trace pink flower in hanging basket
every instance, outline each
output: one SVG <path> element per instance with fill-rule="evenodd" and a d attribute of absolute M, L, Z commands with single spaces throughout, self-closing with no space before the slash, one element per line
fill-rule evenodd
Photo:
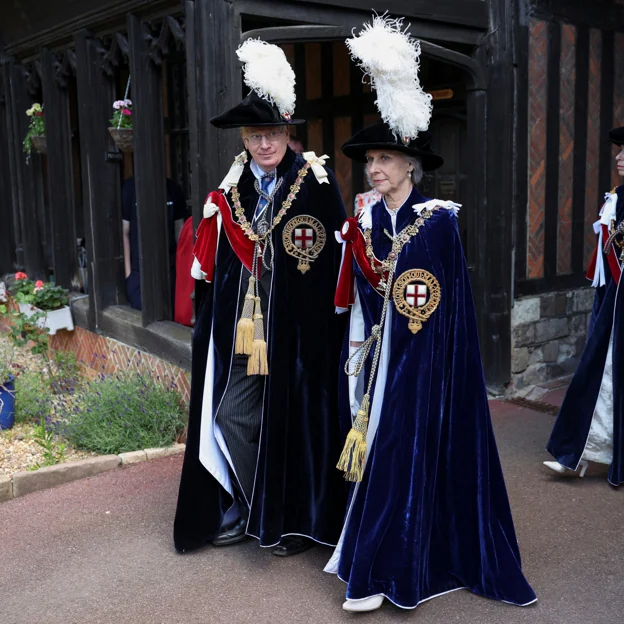
<path fill-rule="evenodd" d="M 126 108 L 125 108 L 123 109 L 122 110 L 122 114 L 127 115 L 132 115 L 132 111 Z"/>
<path fill-rule="evenodd" d="M 28 277 L 26 273 L 22 272 L 17 272 L 14 277 L 16 281 L 19 281 L 28 279 Z"/>

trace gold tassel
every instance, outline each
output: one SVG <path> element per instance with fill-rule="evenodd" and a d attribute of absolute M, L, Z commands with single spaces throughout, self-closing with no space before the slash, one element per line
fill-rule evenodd
<path fill-rule="evenodd" d="M 253 316 L 253 327 L 254 325 L 252 352 L 248 361 L 247 375 L 268 375 L 268 365 L 267 346 L 264 338 L 263 317 L 261 307 L 260 298 L 258 295 L 255 299 L 255 308 Z"/>
<path fill-rule="evenodd" d="M 363 477 L 365 466 L 367 445 L 366 440 L 369 416 L 369 396 L 367 393 L 363 398 L 362 403 L 358 411 L 353 425 L 348 435 L 342 452 L 337 465 L 338 469 L 345 472 L 345 480 L 359 483 Z"/>
<path fill-rule="evenodd" d="M 254 303 L 255 278 L 250 275 L 248 290 L 245 297 L 242 313 L 237 325 L 235 345 L 235 354 L 244 355 L 251 355 L 252 351 L 254 336 L 254 324 L 252 318 Z"/>

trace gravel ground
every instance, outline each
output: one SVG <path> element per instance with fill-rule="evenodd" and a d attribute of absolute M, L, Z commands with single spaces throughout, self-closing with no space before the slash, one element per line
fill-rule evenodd
<path fill-rule="evenodd" d="M 12 429 L 0 431 L 0 475 L 12 475 L 17 472 L 33 469 L 36 465 L 43 463 L 43 449 L 34 441 L 33 436 L 35 428 L 34 424 L 16 424 Z M 23 348 L 14 348 L 7 337 L 0 333 L 0 357 L 11 358 L 16 373 L 28 370 L 44 370 L 46 362 L 43 357 L 31 354 L 29 349 Z M 64 461 L 72 461 L 94 456 L 94 453 L 79 451 L 67 446 L 64 453 Z"/>
<path fill-rule="evenodd" d="M 17 472 L 30 470 L 38 464 L 43 464 L 43 450 L 33 439 L 34 426 L 29 424 L 16 424 L 13 429 L 0 431 L 0 475 L 11 476 Z M 64 453 L 66 462 L 95 456 L 94 453 L 79 451 L 67 447 Z"/>

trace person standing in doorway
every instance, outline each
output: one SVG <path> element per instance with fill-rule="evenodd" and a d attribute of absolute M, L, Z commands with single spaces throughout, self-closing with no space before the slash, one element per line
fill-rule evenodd
<path fill-rule="evenodd" d="M 126 295 L 132 308 L 138 310 L 142 310 L 141 293 L 140 260 L 137 207 L 135 178 L 131 177 L 125 180 L 122 186 L 122 215 L 124 264 L 126 283 Z M 172 306 L 174 301 L 175 285 L 175 271 L 176 249 L 178 239 L 186 218 L 189 216 L 183 191 L 174 181 L 167 178 L 166 182 L 167 198 L 167 221 L 169 248 L 169 263 Z"/>

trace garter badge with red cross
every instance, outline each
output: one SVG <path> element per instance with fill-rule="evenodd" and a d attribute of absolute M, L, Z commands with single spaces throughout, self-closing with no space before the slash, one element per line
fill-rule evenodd
<path fill-rule="evenodd" d="M 416 269 L 405 272 L 399 276 L 394 285 L 393 299 L 398 312 L 409 319 L 408 327 L 414 334 L 422 329 L 422 323 L 427 320 L 439 305 L 441 298 L 440 284 L 432 274 L 424 270 Z"/>
<path fill-rule="evenodd" d="M 288 254 L 298 259 L 298 269 L 303 275 L 310 269 L 310 265 L 318 256 L 324 247 L 326 242 L 326 232 L 321 222 L 317 219 L 309 215 L 299 215 L 291 219 L 284 228 L 282 237 L 285 250 Z"/>

